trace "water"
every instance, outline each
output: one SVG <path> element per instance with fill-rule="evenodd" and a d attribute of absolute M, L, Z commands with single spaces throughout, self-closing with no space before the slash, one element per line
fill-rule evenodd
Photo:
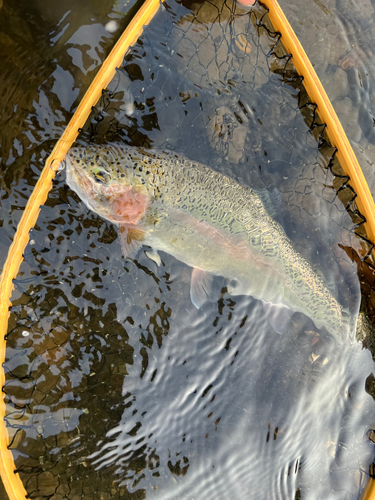
<path fill-rule="evenodd" d="M 281 0 L 280 4 L 304 47 L 322 82 L 341 121 L 364 172 L 373 196 L 375 192 L 374 169 L 373 165 L 375 140 L 373 119 L 375 115 L 373 92 L 375 77 L 373 57 L 374 50 L 375 20 L 374 2 L 370 0 L 355 2 L 351 0 L 333 0 L 292 2 Z"/>
<path fill-rule="evenodd" d="M 60 173 L 32 234 L 16 284 L 8 335 L 6 392 L 13 454 L 28 493 L 38 499 L 48 495 L 55 500 L 75 498 L 251 498 L 359 498 L 374 448 L 366 433 L 373 425 L 374 401 L 364 388 L 373 369 L 371 353 L 355 341 L 338 348 L 325 330 L 318 331 L 304 315 L 294 315 L 288 330 L 282 337 L 271 329 L 261 304 L 250 297 L 230 297 L 222 279 L 216 278 L 211 300 L 199 311 L 189 301 L 190 269 L 163 252 L 161 268 L 148 259 L 143 248 L 135 261 L 123 259 L 116 229 L 87 209 L 67 187 Z M 168 4 L 156 17 L 124 62 L 80 137 L 80 143 L 115 141 L 175 150 L 254 187 L 262 193 L 295 246 L 323 276 L 333 293 L 354 310 L 358 307 L 360 290 L 356 269 L 344 249 L 350 247 L 360 251 L 361 244 L 353 232 L 353 222 L 342 203 L 348 192 L 337 195 L 339 167 L 327 168 L 332 150 L 317 150 L 315 138 L 308 132 L 309 110 L 302 115 L 297 106 L 298 89 L 274 72 L 277 60 L 265 56 L 274 42 L 264 30 L 258 34 L 254 22 L 263 15 L 259 8 L 251 18 L 231 4 Z M 4 129 L 2 200 L 5 215 L 0 241 L 6 247 L 38 172 L 81 92 L 68 83 L 79 77 L 89 80 L 94 67 L 106 52 L 98 47 L 112 41 L 92 19 L 91 3 L 85 20 L 81 11 L 70 24 L 72 6 L 68 5 L 55 22 L 35 7 L 32 17 L 36 44 L 48 32 L 47 43 L 60 32 L 60 73 L 68 85 L 55 83 L 56 62 L 47 66 L 51 80 L 40 80 L 28 102 L 32 108 L 17 129 Z M 94 27 L 98 51 L 82 44 L 82 24 Z M 95 20 L 104 27 L 119 6 L 111 6 Z M 319 1 L 305 9 L 313 18 L 316 8 L 326 16 Z M 15 105 L 24 95 L 23 88 L 14 84 Z M 0 17 L 10 8 L 5 2 Z"/>
<path fill-rule="evenodd" d="M 15 5 L 11 2 L 3 2 L 0 11 L 1 35 L 1 80 L 2 110 L 0 114 L 1 135 L 0 154 L 2 174 L 1 179 L 1 190 L 2 216 L 0 244 L 0 262 L 2 267 L 11 240 L 23 209 L 46 159 L 56 141 L 61 134 L 97 70 L 116 40 L 116 35 L 106 32 L 105 25 L 111 20 L 118 20 L 120 33 L 127 20 L 123 15 L 134 2 L 117 6 L 112 2 L 73 2 L 67 0 L 52 8 L 47 2 L 20 2 Z"/>

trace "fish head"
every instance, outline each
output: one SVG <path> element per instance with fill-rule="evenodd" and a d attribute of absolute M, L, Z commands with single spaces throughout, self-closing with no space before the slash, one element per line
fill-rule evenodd
<path fill-rule="evenodd" d="M 70 149 L 65 160 L 66 168 L 66 181 L 70 188 L 77 193 L 89 208 L 111 222 L 119 224 L 137 224 L 141 222 L 150 204 L 150 193 L 148 192 L 147 179 L 139 162 L 142 157 L 136 150 L 127 146 L 113 145 L 103 146 L 91 145 L 86 147 L 74 147 Z"/>

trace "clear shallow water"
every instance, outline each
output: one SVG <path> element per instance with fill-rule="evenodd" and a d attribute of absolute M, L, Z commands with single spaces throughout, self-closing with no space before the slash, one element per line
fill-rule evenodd
<path fill-rule="evenodd" d="M 373 94 L 375 75 L 373 58 L 375 30 L 375 19 L 374 2 L 370 0 L 361 0 L 355 3 L 351 0 L 297 1 L 280 0 L 280 4 L 304 47 L 322 82 L 342 123 L 363 170 L 372 193 L 375 194 L 374 158 L 375 139 L 373 121 L 375 114 Z"/>
<path fill-rule="evenodd" d="M 296 314 L 283 337 L 273 331 L 259 302 L 247 297 L 230 297 L 221 278 L 216 278 L 212 299 L 198 312 L 189 300 L 190 269 L 164 253 L 160 270 L 142 251 L 134 262 L 123 259 L 115 228 L 89 211 L 66 186 L 61 173 L 34 229 L 16 285 L 8 338 L 6 391 L 10 414 L 8 420 L 14 438 L 11 447 L 27 489 L 33 498 L 96 498 L 244 498 L 357 498 L 374 451 L 366 433 L 373 424 L 374 401 L 365 391 L 365 383 L 373 368 L 370 352 L 355 343 L 338 347 L 324 330 L 319 332 L 308 318 Z M 131 144 L 174 149 L 268 193 L 270 207 L 297 249 L 323 274 L 331 290 L 354 310 L 359 304 L 359 286 L 355 268 L 340 245 L 361 248 L 352 231 L 353 223 L 336 194 L 337 180 L 327 167 L 330 151 L 319 150 L 297 105 L 298 91 L 273 72 L 277 61 L 265 57 L 273 42 L 263 30 L 259 35 L 253 24 L 262 11 L 250 18 L 227 3 L 219 20 L 199 5 L 183 6 L 173 3 L 159 13 L 130 54 L 110 87 L 109 101 L 104 98 L 80 139 L 84 145 L 90 136 L 94 141 L 124 140 Z M 130 117 L 121 108 L 131 93 L 135 109 Z M 207 58 L 216 48 L 224 59 Z M 247 58 L 243 51 L 246 42 L 252 45 Z"/>

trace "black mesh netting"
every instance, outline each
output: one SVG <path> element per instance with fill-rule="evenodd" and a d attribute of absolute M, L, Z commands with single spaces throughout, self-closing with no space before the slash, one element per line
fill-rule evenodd
<path fill-rule="evenodd" d="M 373 402 L 365 390 L 372 393 L 371 356 L 359 348 L 349 355 L 337 351 L 329 335 L 318 331 L 304 315 L 295 314 L 289 332 L 281 337 L 270 328 L 260 304 L 250 297 L 231 297 L 219 277 L 215 282 L 216 294 L 201 312 L 189 302 L 190 269 L 163 252 L 160 269 L 142 251 L 134 261 L 123 259 L 116 228 L 87 209 L 59 176 L 34 228 L 16 284 L 7 339 L 6 386 L 7 418 L 15 461 L 30 498 L 55 500 L 145 498 L 356 498 L 363 488 L 373 451 L 366 434 L 372 424 Z M 311 264 L 343 304 L 355 311 L 358 304 L 371 319 L 374 309 L 372 244 L 368 242 L 349 177 L 344 175 L 303 84 L 260 3 L 248 9 L 230 1 L 176 2 L 167 0 L 127 56 L 79 136 L 79 144 L 117 142 L 154 149 L 169 149 L 205 164 L 257 190 L 271 214 L 281 223 L 294 246 Z M 367 347 L 374 347 L 370 334 L 362 342 Z M 323 385 L 328 379 L 334 388 L 332 395 Z"/>

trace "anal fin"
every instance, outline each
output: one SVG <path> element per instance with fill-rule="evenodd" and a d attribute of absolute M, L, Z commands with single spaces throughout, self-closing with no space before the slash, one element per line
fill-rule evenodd
<path fill-rule="evenodd" d="M 201 269 L 194 268 L 192 272 L 191 284 L 191 288 L 190 292 L 191 300 L 194 306 L 199 309 L 201 307 L 202 307 L 207 300 L 212 288 L 213 276 L 207 272 Z"/>

